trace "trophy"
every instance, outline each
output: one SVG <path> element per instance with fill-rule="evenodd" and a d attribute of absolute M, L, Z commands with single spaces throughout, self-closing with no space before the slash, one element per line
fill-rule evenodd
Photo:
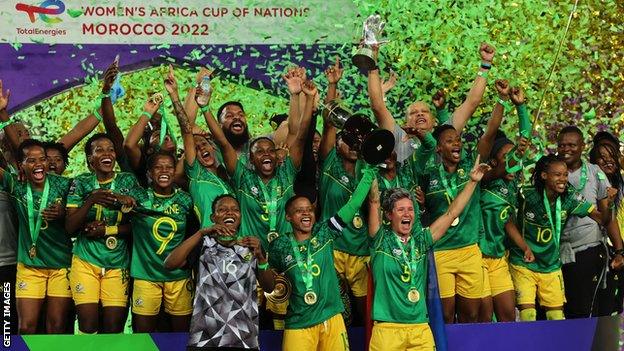
<path fill-rule="evenodd" d="M 344 125 L 349 118 L 353 115 L 353 112 L 344 106 L 342 102 L 338 98 L 330 101 L 327 105 L 324 105 L 325 112 L 330 123 L 335 127 L 339 129 L 343 129 Z"/>
<path fill-rule="evenodd" d="M 270 293 L 265 292 L 264 294 L 267 300 L 275 304 L 279 304 L 287 302 L 291 294 L 292 290 L 292 286 L 289 280 L 281 274 L 275 276 L 275 283 L 273 291 Z"/>
<path fill-rule="evenodd" d="M 366 74 L 377 66 L 377 63 L 374 57 L 372 47 L 370 46 L 387 42 L 380 39 L 385 23 L 381 21 L 381 17 L 378 15 L 370 15 L 363 23 L 363 28 L 362 41 L 363 47 L 359 48 L 356 53 L 352 58 L 353 64 L 359 68 L 360 72 Z"/>
<path fill-rule="evenodd" d="M 389 131 L 384 129 L 380 129 L 363 114 L 354 114 L 344 123 L 342 133 L 342 140 L 366 162 L 373 165 L 380 164 L 389 157 L 394 149 L 394 135 Z"/>

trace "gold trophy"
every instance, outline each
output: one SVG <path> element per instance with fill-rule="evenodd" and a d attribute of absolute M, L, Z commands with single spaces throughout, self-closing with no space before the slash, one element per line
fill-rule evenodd
<path fill-rule="evenodd" d="M 377 45 L 388 42 L 385 40 L 380 40 L 381 34 L 385 26 L 385 22 L 382 22 L 380 15 L 371 15 L 363 22 L 362 47 L 358 49 L 356 53 L 352 58 L 353 64 L 358 67 L 361 73 L 367 75 L 370 70 L 374 69 L 377 65 L 377 63 L 373 53 L 372 45 Z"/>
<path fill-rule="evenodd" d="M 275 304 L 285 303 L 289 298 L 291 294 L 292 290 L 292 286 L 290 281 L 281 274 L 280 275 L 276 275 L 275 280 L 274 290 L 270 293 L 264 293 L 267 300 Z"/>

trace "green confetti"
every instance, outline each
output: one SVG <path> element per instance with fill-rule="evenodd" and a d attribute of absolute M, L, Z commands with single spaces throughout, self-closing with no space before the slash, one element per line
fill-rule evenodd
<path fill-rule="evenodd" d="M 82 15 L 83 13 L 83 11 L 79 9 L 68 9 L 67 12 L 71 18 L 76 18 Z"/>

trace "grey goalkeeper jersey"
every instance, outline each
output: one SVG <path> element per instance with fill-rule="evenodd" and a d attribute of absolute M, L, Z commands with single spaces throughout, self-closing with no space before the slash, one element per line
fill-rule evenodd
<path fill-rule="evenodd" d="M 237 245 L 226 247 L 219 244 L 213 239 L 205 236 L 199 246 L 196 292 L 194 299 L 188 346 L 204 348 L 230 347 L 258 349 L 259 319 L 256 286 L 257 281 L 256 277 L 257 261 L 252 252 L 248 248 Z"/>

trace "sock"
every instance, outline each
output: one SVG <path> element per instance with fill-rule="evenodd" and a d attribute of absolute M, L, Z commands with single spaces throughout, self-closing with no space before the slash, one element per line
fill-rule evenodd
<path fill-rule="evenodd" d="M 520 320 L 523 321 L 535 321 L 536 319 L 536 309 L 534 308 L 528 308 L 520 311 Z"/>
<path fill-rule="evenodd" d="M 565 320 L 564 315 L 562 310 L 549 310 L 547 311 L 546 312 L 546 316 L 547 320 Z"/>

